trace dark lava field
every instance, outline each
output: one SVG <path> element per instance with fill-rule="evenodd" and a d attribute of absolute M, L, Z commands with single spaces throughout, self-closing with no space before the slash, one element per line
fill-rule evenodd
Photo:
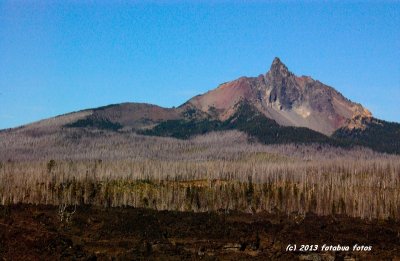
<path fill-rule="evenodd" d="M 0 260 L 7 260 L 348 260 L 400 260 L 400 223 L 389 220 L 385 221 L 369 221 L 341 216 L 321 217 L 312 214 L 304 216 L 259 213 L 255 214 L 233 213 L 202 213 L 163 211 L 133 208 L 102 208 L 87 206 L 78 206 L 68 222 L 60 219 L 58 206 L 39 206 L 19 204 L 0 208 Z M 286 251 L 288 244 L 308 244 L 317 245 L 348 246 L 358 245 L 373 246 L 371 251 L 319 251 L 312 252 Z"/>

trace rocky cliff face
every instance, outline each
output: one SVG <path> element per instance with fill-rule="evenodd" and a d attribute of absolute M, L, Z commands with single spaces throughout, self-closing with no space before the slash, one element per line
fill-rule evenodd
<path fill-rule="evenodd" d="M 345 126 L 347 121 L 357 117 L 370 118 L 372 114 L 359 104 L 352 102 L 331 87 L 328 86 L 307 76 L 303 76 L 299 77 L 290 72 L 286 66 L 281 62 L 279 58 L 275 58 L 270 69 L 265 75 L 261 75 L 257 77 L 243 77 L 231 82 L 226 83 L 221 85 L 217 88 L 202 95 L 194 97 L 185 104 L 185 106 L 191 105 L 204 112 L 214 115 L 221 120 L 229 118 L 235 111 L 235 105 L 242 100 L 246 100 L 252 104 L 269 118 L 274 120 L 281 125 L 285 126 L 306 127 L 324 134 L 330 135 L 336 130 Z"/>

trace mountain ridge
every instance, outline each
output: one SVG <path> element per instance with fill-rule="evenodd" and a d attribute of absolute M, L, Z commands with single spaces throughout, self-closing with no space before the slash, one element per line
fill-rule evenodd
<path fill-rule="evenodd" d="M 5 131 L 34 136 L 44 133 L 62 131 L 66 128 L 79 128 L 105 131 L 136 132 L 147 135 L 170 136 L 180 138 L 186 138 L 212 131 L 231 129 L 238 129 L 256 138 L 263 143 L 284 143 L 293 142 L 300 143 L 319 142 L 337 145 L 350 144 L 370 147 L 379 151 L 394 153 L 400 153 L 399 143 L 390 139 L 400 139 L 400 124 L 386 122 L 373 118 L 372 114 L 360 104 L 353 102 L 331 87 L 313 79 L 309 76 L 297 76 L 276 56 L 267 72 L 256 77 L 243 77 L 221 84 L 216 88 L 204 93 L 193 97 L 178 107 L 166 108 L 156 105 L 145 103 L 125 103 L 113 104 L 66 114 Z M 390 137 L 382 144 L 378 143 L 380 133 Z M 240 114 L 240 124 L 231 120 Z"/>
<path fill-rule="evenodd" d="M 360 104 L 352 102 L 333 88 L 311 78 L 307 76 L 295 76 L 279 58 L 275 58 L 272 63 L 268 72 L 257 77 L 241 77 L 233 81 L 223 84 L 212 90 L 202 95 L 194 97 L 187 102 L 201 110 L 206 112 L 211 108 L 215 108 L 219 113 L 219 119 L 224 120 L 228 118 L 234 113 L 233 107 L 240 99 L 244 98 L 250 101 L 262 112 L 269 118 L 273 119 L 281 125 L 299 127 L 306 127 L 329 136 L 336 130 L 344 126 L 347 120 L 360 115 L 364 117 L 372 117 L 371 113 Z"/>

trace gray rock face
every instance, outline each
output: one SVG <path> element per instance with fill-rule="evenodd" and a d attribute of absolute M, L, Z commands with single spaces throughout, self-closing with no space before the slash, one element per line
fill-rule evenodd
<path fill-rule="evenodd" d="M 266 74 L 265 79 L 265 89 L 270 91 L 268 99 L 269 103 L 276 103 L 278 100 L 283 109 L 291 109 L 295 103 L 302 103 L 302 97 L 300 91 L 297 87 L 295 82 L 294 75 L 288 71 L 288 68 L 278 59 L 280 58 L 275 58 L 271 66 L 270 71 Z"/>

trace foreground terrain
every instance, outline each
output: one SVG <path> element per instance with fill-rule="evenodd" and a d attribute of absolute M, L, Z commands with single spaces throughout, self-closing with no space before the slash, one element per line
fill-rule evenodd
<path fill-rule="evenodd" d="M 78 207 L 69 221 L 61 221 L 57 207 L 25 205 L 19 205 L 0 208 L 0 259 L 5 260 L 251 260 L 400 260 L 400 223 L 392 221 L 368 221 L 340 216 L 330 217 L 319 217 L 309 214 L 300 219 L 296 216 L 260 213 L 256 214 L 245 214 L 236 212 L 224 213 L 204 213 L 160 211 L 132 208 L 100 208 L 88 206 Z M 344 251 L 290 252 L 285 251 L 288 244 L 339 245 L 359 245 L 372 246 L 372 250 L 366 252 Z"/>
<path fill-rule="evenodd" d="M 54 132 L 15 134 L 0 133 L 0 218 L 0 260 L 215 260 L 388 260 L 400 260 L 400 156 L 380 153 L 362 147 L 344 148 L 319 144 L 299 144 L 265 145 L 257 142 L 243 132 L 231 131 L 214 132 L 184 140 L 165 137 L 145 136 L 130 132 L 67 129 L 64 133 Z M 371 247 L 370 251 L 336 251 L 319 249 L 322 245 L 361 246 Z M 285 251 L 289 244 L 310 244 L 319 246 L 318 251 L 292 252 Z"/>

